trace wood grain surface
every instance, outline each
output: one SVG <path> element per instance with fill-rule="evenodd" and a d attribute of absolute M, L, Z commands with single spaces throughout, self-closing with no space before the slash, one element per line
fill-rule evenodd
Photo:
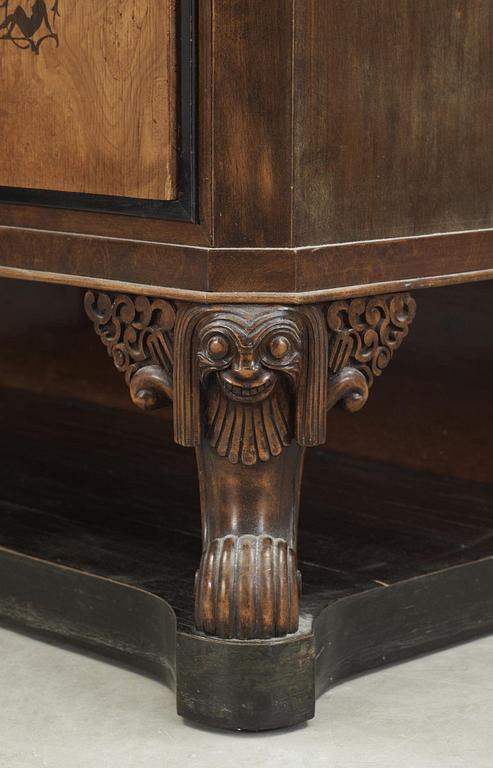
<path fill-rule="evenodd" d="M 488 227 L 493 223 L 493 154 L 491 150 L 493 55 L 493 4 L 488 0 L 307 0 L 296 5 L 295 64 L 295 206 L 295 244 L 351 241 Z"/>
<path fill-rule="evenodd" d="M 418 288 L 493 279 L 493 229 L 431 236 L 295 249 L 225 249 L 113 238 L 101 238 L 56 232 L 0 225 L 0 277 L 56 283 L 121 292 L 138 293 L 200 302 L 267 303 L 301 303 L 414 289 Z M 41 223 L 44 211 L 40 207 L 37 221 Z"/>
<path fill-rule="evenodd" d="M 292 104 L 291 82 L 292 76 L 292 0 L 250 0 L 246 2 L 227 0 L 213 0 L 213 87 L 214 113 L 212 133 L 214 164 L 214 244 L 240 246 L 289 245 L 291 240 L 291 179 L 292 147 L 291 142 Z"/>
<path fill-rule="evenodd" d="M 28 49 L 19 49 L 11 40 L 0 40 L 0 120 L 2 143 L 0 158 L 0 185 L 7 186 L 166 200 L 176 198 L 175 15 L 174 0 L 108 0 L 104 4 L 93 0 L 76 3 L 69 0 L 60 0 L 55 26 L 59 44 L 57 48 L 54 39 L 46 39 L 40 46 L 37 54 Z M 24 0 L 20 4 L 29 16 L 32 4 Z"/>

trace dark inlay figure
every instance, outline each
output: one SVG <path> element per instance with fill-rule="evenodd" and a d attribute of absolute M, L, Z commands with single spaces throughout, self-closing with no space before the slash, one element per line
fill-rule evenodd
<path fill-rule="evenodd" d="M 24 8 L 19 5 L 9 14 L 9 0 L 0 4 L 0 9 L 4 9 L 5 17 L 0 24 L 0 32 L 6 30 L 0 38 L 2 40 L 9 40 L 22 49 L 30 49 L 33 53 L 38 54 L 41 43 L 47 39 L 54 39 L 58 48 L 59 43 L 57 34 L 54 27 L 56 17 L 60 15 L 58 7 L 60 0 L 56 0 L 51 10 L 54 20 L 50 22 L 48 11 L 45 0 L 35 0 L 31 8 L 31 15 L 27 14 Z M 34 38 L 38 31 L 42 33 L 44 28 L 47 32 L 36 40 Z"/>

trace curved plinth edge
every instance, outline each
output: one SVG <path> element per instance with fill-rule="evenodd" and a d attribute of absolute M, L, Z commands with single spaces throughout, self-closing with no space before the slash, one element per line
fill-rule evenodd
<path fill-rule="evenodd" d="M 476 561 L 454 566 L 340 599 L 320 611 L 314 620 L 314 630 L 316 653 L 316 695 L 318 696 L 336 684 L 358 674 L 493 632 L 493 556 Z"/>
<path fill-rule="evenodd" d="M 17 626 L 109 656 L 155 676 L 174 689 L 176 676 L 176 616 L 170 605 L 163 599 L 149 592 L 106 578 L 2 548 L 0 548 L 0 616 L 4 623 Z"/>
<path fill-rule="evenodd" d="M 210 726 L 234 729 L 261 730 L 283 727 L 303 722 L 314 715 L 313 637 L 309 632 L 309 623 L 305 621 L 305 632 L 275 641 L 227 641 L 199 635 L 182 627 L 178 633 L 176 616 L 170 605 L 161 597 L 145 590 L 75 569 L 0 548 L 0 617 L 8 626 L 20 627 L 109 656 L 157 677 L 177 693 L 178 713 L 187 718 Z"/>
<path fill-rule="evenodd" d="M 313 717 L 315 696 L 349 676 L 480 635 L 493 630 L 493 558 L 491 557 L 333 600 L 312 595 L 303 612 L 299 632 L 276 640 L 235 641 L 203 636 L 178 623 L 173 609 L 162 597 L 140 588 L 0 548 L 0 616 L 9 623 L 97 651 L 155 675 L 176 691 L 178 713 L 186 718 L 210 726 L 241 730 L 265 730 L 295 725 Z"/>

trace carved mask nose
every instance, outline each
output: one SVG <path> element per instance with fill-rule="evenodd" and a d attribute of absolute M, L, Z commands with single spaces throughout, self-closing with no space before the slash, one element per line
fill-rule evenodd
<path fill-rule="evenodd" d="M 257 377 L 260 369 L 259 363 L 256 360 L 254 354 L 250 352 L 246 353 L 240 352 L 233 365 L 233 371 L 236 377 L 240 379 L 249 380 Z"/>

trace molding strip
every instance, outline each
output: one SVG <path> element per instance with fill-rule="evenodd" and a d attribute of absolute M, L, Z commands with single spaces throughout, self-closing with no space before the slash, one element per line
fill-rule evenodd
<path fill-rule="evenodd" d="M 83 288 L 90 288 L 119 293 L 131 293 L 139 295 L 152 295 L 156 297 L 210 304 L 225 303 L 244 303 L 267 304 L 276 302 L 294 305 L 313 303 L 344 298 L 349 298 L 427 288 L 440 287 L 458 284 L 493 280 L 493 268 L 489 269 L 451 274 L 359 285 L 352 285 L 316 291 L 290 292 L 220 292 L 198 291 L 104 279 L 82 276 L 0 266 L 0 278 L 59 284 Z"/>

